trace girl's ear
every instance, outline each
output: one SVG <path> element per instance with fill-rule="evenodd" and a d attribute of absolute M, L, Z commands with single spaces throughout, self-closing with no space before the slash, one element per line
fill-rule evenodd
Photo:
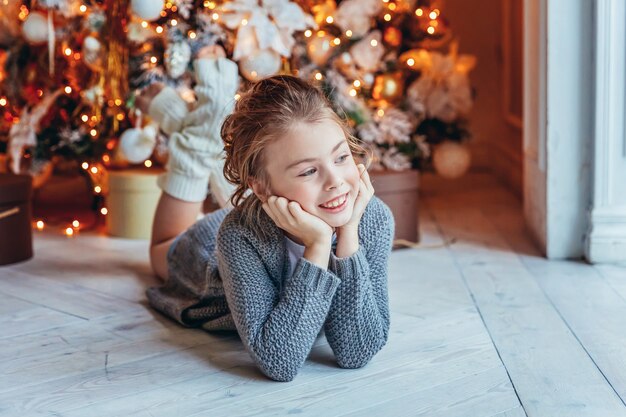
<path fill-rule="evenodd" d="M 267 200 L 268 196 L 267 187 L 260 181 L 256 179 L 251 179 L 249 182 L 249 186 L 257 197 L 258 197 L 260 201 L 264 203 Z"/>

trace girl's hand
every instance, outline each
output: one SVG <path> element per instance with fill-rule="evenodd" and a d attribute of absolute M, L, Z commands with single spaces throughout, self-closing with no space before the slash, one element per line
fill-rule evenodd
<path fill-rule="evenodd" d="M 359 249 L 358 231 L 358 227 L 363 214 L 367 205 L 371 199 L 374 193 L 374 189 L 371 183 L 368 172 L 363 164 L 358 164 L 360 175 L 359 191 L 355 202 L 351 219 L 344 226 L 337 228 L 337 239 L 336 256 L 342 258 L 351 256 Z"/>
<path fill-rule="evenodd" d="M 368 172 L 363 164 L 358 164 L 357 167 L 359 170 L 360 176 L 359 191 L 355 202 L 351 219 L 343 226 L 339 229 L 344 229 L 353 228 L 358 229 L 359 223 L 367 205 L 374 194 L 374 190 Z"/>
<path fill-rule="evenodd" d="M 270 196 L 262 206 L 265 211 L 277 226 L 298 239 L 308 248 L 317 245 L 330 245 L 333 231 L 332 227 L 318 217 L 311 214 L 303 210 L 299 203 L 292 201 L 288 201 L 285 197 Z"/>

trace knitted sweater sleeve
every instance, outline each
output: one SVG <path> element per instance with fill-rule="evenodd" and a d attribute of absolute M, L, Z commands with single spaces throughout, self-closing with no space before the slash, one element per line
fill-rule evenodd
<path fill-rule="evenodd" d="M 222 278 L 227 301 L 236 327 L 246 349 L 262 372 L 270 378 L 279 381 L 290 381 L 294 378 L 306 359 L 325 320 L 334 294 L 340 280 L 333 274 L 303 259 L 299 261 L 293 274 L 282 289 L 278 288 L 262 262 L 258 250 L 277 250 L 277 248 L 256 248 L 248 239 L 221 230 L 218 239 L 218 267 Z"/>
<path fill-rule="evenodd" d="M 360 246 L 356 253 L 349 257 L 339 258 L 331 254 L 331 269 L 340 278 L 341 283 L 336 293 L 324 327 L 326 336 L 340 366 L 346 368 L 358 368 L 363 366 L 386 344 L 390 325 L 387 280 L 388 260 L 391 250 L 394 232 L 394 223 L 392 215 L 388 207 L 378 199 L 371 202 L 359 226 L 359 234 Z"/>

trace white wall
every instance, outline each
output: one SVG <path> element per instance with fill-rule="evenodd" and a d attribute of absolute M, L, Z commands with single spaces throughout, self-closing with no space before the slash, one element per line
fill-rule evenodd
<path fill-rule="evenodd" d="M 624 115 L 626 111 L 626 81 L 624 75 L 626 71 L 626 31 L 624 24 L 626 17 L 626 5 L 623 0 L 596 0 L 597 29 L 595 63 L 596 67 L 595 122 L 594 158 L 593 163 L 593 201 L 589 218 L 589 233 L 587 237 L 586 258 L 592 262 L 626 262 L 626 137 Z"/>

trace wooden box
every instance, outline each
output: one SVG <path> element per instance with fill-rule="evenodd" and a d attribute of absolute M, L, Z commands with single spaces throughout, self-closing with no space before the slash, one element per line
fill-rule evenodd
<path fill-rule="evenodd" d="M 31 201 L 32 187 L 32 176 L 26 175 L 0 174 L 0 265 L 15 263 L 29 259 L 33 256 L 31 219 L 32 215 Z"/>
<path fill-rule="evenodd" d="M 397 171 L 385 170 L 375 171 L 370 171 L 370 177 L 377 196 L 390 207 L 394 217 L 395 223 L 395 239 L 403 239 L 412 242 L 418 242 L 419 238 L 418 223 L 418 197 L 419 175 L 418 170 L 411 170 Z"/>

